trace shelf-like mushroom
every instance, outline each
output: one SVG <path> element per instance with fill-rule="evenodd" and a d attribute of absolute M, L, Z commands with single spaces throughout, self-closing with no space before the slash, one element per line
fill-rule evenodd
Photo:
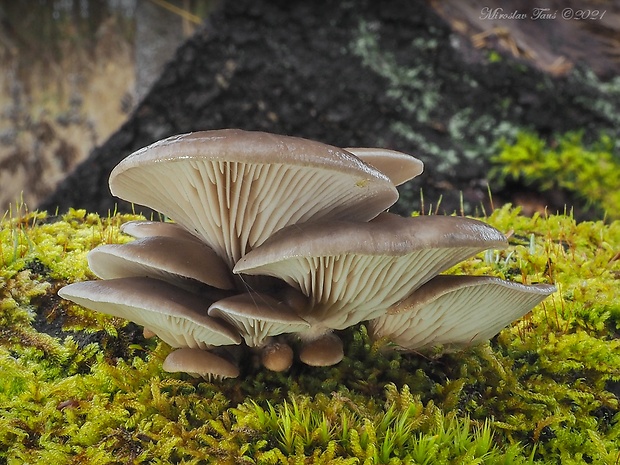
<path fill-rule="evenodd" d="M 379 148 L 359 148 L 346 148 L 345 150 L 352 153 L 363 161 L 376 168 L 387 176 L 396 187 L 416 177 L 422 173 L 424 169 L 424 165 L 422 161 L 412 156 L 397 151 Z"/>
<path fill-rule="evenodd" d="M 218 380 L 225 378 L 235 378 L 239 376 L 239 370 L 237 366 L 225 359 L 208 351 L 198 349 L 186 348 L 182 348 L 173 351 L 165 359 L 162 366 L 163 370 L 173 373 L 176 372 L 182 372 L 187 373 L 196 378 L 201 377 L 209 381 Z"/>
<path fill-rule="evenodd" d="M 173 347 L 205 348 L 213 346 L 238 344 L 242 341 L 239 333 L 231 326 L 206 314 L 206 309 L 210 302 L 205 302 L 203 298 L 185 291 L 166 282 L 151 278 L 134 277 L 107 280 L 78 282 L 64 287 L 58 291 L 59 296 L 91 309 L 118 317 L 128 319 L 147 328 Z"/>
<path fill-rule="evenodd" d="M 262 243 L 274 232 L 288 225 L 333 218 L 366 222 L 394 203 L 399 195 L 389 178 L 350 153 L 332 146 L 300 138 L 237 130 L 218 130 L 176 136 L 155 143 L 132 154 L 116 166 L 110 177 L 110 191 L 120 198 L 158 210 L 204 240 L 232 267 L 250 249 Z"/>
<path fill-rule="evenodd" d="M 525 285 L 485 276 L 451 276 L 437 276 L 415 291 L 411 296 L 389 309 L 388 313 L 374 320 L 369 323 L 369 334 L 375 339 L 385 337 L 403 350 L 421 350 L 435 346 L 460 347 L 478 343 L 489 339 L 510 323 L 521 317 L 556 290 L 554 286 L 545 284 Z"/>
<path fill-rule="evenodd" d="M 250 347 L 261 347 L 270 337 L 282 334 L 299 332 L 305 330 L 311 325 L 296 314 L 292 309 L 268 295 L 260 293 L 243 293 L 217 301 L 210 306 L 208 312 L 209 316 L 216 317 L 226 321 L 236 327 L 240 332 L 246 343 Z"/>
<path fill-rule="evenodd" d="M 319 334 L 324 329 L 343 329 L 365 320 L 379 316 L 395 303 L 407 297 L 416 289 L 447 268 L 483 250 L 490 248 L 504 248 L 507 244 L 505 237 L 493 227 L 479 221 L 462 217 L 428 216 L 406 218 L 384 213 L 368 223 L 336 221 L 295 225 L 281 230 L 238 262 L 232 272 L 251 275 L 259 274 L 277 277 L 300 290 L 310 300 L 308 315 L 300 315 L 312 324 L 312 332 Z"/>
<path fill-rule="evenodd" d="M 152 236 L 143 238 L 124 244 L 106 244 L 98 247 L 89 252 L 88 261 L 90 269 L 100 278 L 107 279 L 141 276 L 151 277 L 165 280 L 177 285 L 184 287 L 189 279 L 197 281 L 219 289 L 234 289 L 234 283 L 229 269 L 220 257 L 208 246 L 195 240 L 180 237 Z"/>
<path fill-rule="evenodd" d="M 159 236 L 192 240 L 202 243 L 202 241 L 196 236 L 192 234 L 180 225 L 175 223 L 159 221 L 136 220 L 121 224 L 120 228 L 122 232 L 135 238 L 142 238 L 155 236 Z"/>

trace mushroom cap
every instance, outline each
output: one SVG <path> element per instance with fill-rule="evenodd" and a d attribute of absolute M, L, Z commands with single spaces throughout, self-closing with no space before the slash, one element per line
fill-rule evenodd
<path fill-rule="evenodd" d="M 398 197 L 395 187 L 384 174 L 342 149 L 304 139 L 231 129 L 193 133 L 173 137 L 157 142 L 134 153 L 117 165 L 110 176 L 110 188 L 113 195 L 160 211 L 206 242 L 231 266 L 252 247 L 260 244 L 274 232 L 288 225 L 323 219 L 339 218 L 357 221 L 367 221 L 394 203 Z"/>
<path fill-rule="evenodd" d="M 507 244 L 505 237 L 496 229 L 479 221 L 461 217 L 433 216 L 406 218 L 386 213 L 367 223 L 335 221 L 290 226 L 276 233 L 267 241 L 244 256 L 233 269 L 233 273 L 262 274 L 280 278 L 310 298 L 309 313 L 300 315 L 316 326 L 334 329 L 342 329 L 381 314 L 390 306 L 408 296 L 417 288 L 444 270 L 466 258 L 488 248 L 504 248 Z"/>
<path fill-rule="evenodd" d="M 297 315 L 292 309 L 268 295 L 259 293 L 245 293 L 222 299 L 214 303 L 209 307 L 208 314 L 226 321 L 238 329 L 248 346 L 253 347 L 262 346 L 267 338 L 285 333 L 299 332 L 309 328 L 310 324 Z"/>
<path fill-rule="evenodd" d="M 205 302 L 203 298 L 157 279 L 141 277 L 132 277 L 98 281 L 87 281 L 67 285 L 58 291 L 59 296 L 91 309 L 117 317 L 128 319 L 147 328 L 173 347 L 205 348 L 211 346 L 238 344 L 242 341 L 236 330 L 225 323 L 206 315 L 206 309 L 211 302 Z"/>
<path fill-rule="evenodd" d="M 355 155 L 363 161 L 376 168 L 390 178 L 393 184 L 397 186 L 402 184 L 416 177 L 422 173 L 424 169 L 424 165 L 422 161 L 410 155 L 397 151 L 379 148 L 359 148 L 346 148 L 345 150 Z"/>
<path fill-rule="evenodd" d="M 229 361 L 210 352 L 204 350 L 191 348 L 182 348 L 173 351 L 165 359 L 162 366 L 163 370 L 173 373 L 176 372 L 182 372 L 187 373 L 194 377 L 201 377 L 210 381 L 213 379 L 234 378 L 239 376 L 239 368 Z"/>
<path fill-rule="evenodd" d="M 344 355 L 343 344 L 341 339 L 333 333 L 327 333 L 316 339 L 305 342 L 299 353 L 300 360 L 307 365 L 314 366 L 331 366 L 340 362 Z"/>
<path fill-rule="evenodd" d="M 184 239 L 189 240 L 194 240 L 203 243 L 199 238 L 192 234 L 180 225 L 175 223 L 158 221 L 136 220 L 121 224 L 120 228 L 122 232 L 136 238 L 142 238 L 155 236 L 159 236 Z"/>
<path fill-rule="evenodd" d="M 457 276 L 447 275 L 436 277 L 415 291 L 411 296 L 389 309 L 388 313 L 370 322 L 369 333 L 375 339 L 386 337 L 404 350 L 418 350 L 441 345 L 452 347 L 464 346 L 488 340 L 513 321 L 521 317 L 556 290 L 555 286 L 545 284 L 527 285 L 506 281 L 494 277 L 478 276 Z"/>
<path fill-rule="evenodd" d="M 234 289 L 234 284 L 230 271 L 226 264 L 212 249 L 205 244 L 195 240 L 181 237 L 152 236 L 143 238 L 124 244 L 108 244 L 99 246 L 88 253 L 88 261 L 90 269 L 100 278 L 107 279 L 140 276 L 146 276 L 165 280 L 177 285 L 187 285 L 188 278 L 221 289 Z"/>
<path fill-rule="evenodd" d="M 272 371 L 282 372 L 287 370 L 292 366 L 294 355 L 292 348 L 284 342 L 277 341 L 275 342 L 271 342 L 261 349 L 261 361 L 264 367 Z"/>

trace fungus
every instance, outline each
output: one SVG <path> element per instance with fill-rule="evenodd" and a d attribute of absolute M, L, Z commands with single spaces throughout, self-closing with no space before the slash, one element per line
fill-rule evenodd
<path fill-rule="evenodd" d="M 342 149 L 299 138 L 235 130 L 220 130 L 194 133 L 172 137 L 155 143 L 134 153 L 119 163 L 111 173 L 109 185 L 112 193 L 121 198 L 150 207 L 173 219 L 213 248 L 231 267 L 250 249 L 264 242 L 271 234 L 287 225 L 334 218 L 362 221 L 371 219 L 394 203 L 399 195 L 391 181 L 383 174 Z"/>
<path fill-rule="evenodd" d="M 294 355 L 292 348 L 286 343 L 282 341 L 273 341 L 266 345 L 261 351 L 261 362 L 264 367 L 272 371 L 282 372 L 287 370 L 292 366 Z"/>
<path fill-rule="evenodd" d="M 491 338 L 507 325 L 521 317 L 557 289 L 553 285 L 527 285 L 506 281 L 494 277 L 478 276 L 457 276 L 447 275 L 434 278 L 414 292 L 411 296 L 388 309 L 387 314 L 369 322 L 369 333 L 373 339 L 387 338 L 403 350 L 419 350 L 436 346 L 459 347 L 477 343 Z"/>
<path fill-rule="evenodd" d="M 472 255 L 488 248 L 504 248 L 508 243 L 500 232 L 480 221 L 458 217 L 432 216 L 405 218 L 392 214 L 384 213 L 368 223 L 336 221 L 295 225 L 283 229 L 238 261 L 233 273 L 269 275 L 279 278 L 298 289 L 310 299 L 309 313 L 300 315 L 313 324 L 312 331 L 317 334 L 332 329 L 342 329 L 382 314 L 388 307 L 410 295 L 414 290 L 442 271 Z"/>
<path fill-rule="evenodd" d="M 239 370 L 237 366 L 225 359 L 208 351 L 190 348 L 180 348 L 170 353 L 165 359 L 162 366 L 163 370 L 170 372 L 182 372 L 187 373 L 194 377 L 201 377 L 209 381 L 227 378 L 235 378 L 239 376 Z"/>
<path fill-rule="evenodd" d="M 238 344 L 242 341 L 239 333 L 223 321 L 208 316 L 205 311 L 208 304 L 199 296 L 157 279 L 141 277 L 115 279 L 74 283 L 64 287 L 58 291 L 59 296 L 91 309 L 114 316 L 130 320 L 149 329 L 172 347 L 206 348 L 212 346 Z"/>
<path fill-rule="evenodd" d="M 309 323 L 298 316 L 288 307 L 268 295 L 256 293 L 243 293 L 217 301 L 210 306 L 208 312 L 209 316 L 216 317 L 226 321 L 238 329 L 249 347 L 261 347 L 270 336 L 288 333 L 299 332 L 309 327 Z"/>
<path fill-rule="evenodd" d="M 257 353 L 267 370 L 286 371 L 294 360 L 293 347 L 299 346 L 299 360 L 311 366 L 325 366 L 338 363 L 345 355 L 341 339 L 334 332 L 368 320 L 370 334 L 376 338 L 386 337 L 404 351 L 439 345 L 455 346 L 487 340 L 513 320 L 520 317 L 556 289 L 546 285 L 527 286 L 490 278 L 437 276 L 451 266 L 483 250 L 507 246 L 506 238 L 497 230 L 477 220 L 460 217 L 430 216 L 403 218 L 385 211 L 398 197 L 396 186 L 422 173 L 421 161 L 392 150 L 365 148 L 342 149 L 294 137 L 236 130 L 223 130 L 185 134 L 160 141 L 131 154 L 114 169 L 109 179 L 112 194 L 159 211 L 177 223 L 141 221 L 124 224 L 121 230 L 137 239 L 124 245 L 103 245 L 89 253 L 89 265 L 102 280 L 72 284 L 60 290 L 59 295 L 89 308 L 145 325 L 145 336 L 154 334 L 176 349 L 164 362 L 164 370 L 185 372 L 210 379 L 238 375 L 238 367 L 205 349 L 238 344 L 239 357 L 248 352 Z M 301 343 L 288 345 L 291 338 L 298 338 Z"/>
<path fill-rule="evenodd" d="M 193 240 L 200 243 L 204 243 L 199 238 L 194 235 L 177 223 L 155 221 L 135 220 L 122 224 L 120 228 L 122 232 L 136 238 L 144 238 L 148 237 L 159 236 L 184 239 L 189 240 Z"/>
<path fill-rule="evenodd" d="M 100 278 L 107 279 L 137 276 L 144 276 L 162 279 L 184 287 L 189 279 L 197 281 L 217 288 L 230 290 L 234 288 L 234 283 L 229 269 L 219 256 L 205 244 L 183 237 L 152 236 L 142 238 L 126 244 L 108 244 L 97 247 L 88 253 L 88 261 L 90 269 Z"/>
<path fill-rule="evenodd" d="M 314 366 L 329 366 L 334 365 L 340 362 L 344 355 L 343 343 L 339 337 L 332 333 L 326 333 L 315 339 L 306 342 L 302 347 L 299 354 L 300 360 L 307 365 Z"/>
<path fill-rule="evenodd" d="M 376 168 L 388 177 L 396 187 L 408 181 L 421 174 L 424 168 L 423 162 L 416 158 L 403 153 L 391 150 L 375 148 L 346 148 L 345 150 L 355 155 L 363 161 Z"/>

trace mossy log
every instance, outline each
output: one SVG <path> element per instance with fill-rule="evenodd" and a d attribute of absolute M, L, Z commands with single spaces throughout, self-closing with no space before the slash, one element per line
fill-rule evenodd
<path fill-rule="evenodd" d="M 525 217 L 507 205 L 483 219 L 510 236 L 508 249 L 483 253 L 459 265 L 450 272 L 492 275 L 526 283 L 554 282 L 558 292 L 486 344 L 453 353 L 400 354 L 388 351 L 382 342 L 371 343 L 363 324 L 343 332 L 346 358 L 333 368 L 295 366 L 285 374 L 257 370 L 248 362 L 238 380 L 211 383 L 162 371 L 161 364 L 171 348 L 156 339 L 144 339 L 138 326 L 78 307 L 58 298 L 56 289 L 69 282 L 92 278 L 84 255 L 97 244 L 129 241 L 118 229 L 123 222 L 136 219 L 136 215 L 101 216 L 74 209 L 59 217 L 17 209 L 4 217 L 0 232 L 0 463 L 241 463 L 479 463 L 615 463 L 618 455 L 620 378 L 620 285 L 620 222 L 576 222 L 572 217 L 561 215 Z"/>

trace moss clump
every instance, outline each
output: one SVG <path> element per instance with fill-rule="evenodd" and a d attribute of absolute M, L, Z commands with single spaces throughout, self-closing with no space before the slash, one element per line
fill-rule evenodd
<path fill-rule="evenodd" d="M 617 218 L 620 210 L 620 158 L 617 153 L 614 141 L 606 135 L 601 135 L 597 141 L 589 146 L 585 145 L 581 132 L 571 132 L 557 138 L 556 142 L 551 146 L 534 133 L 521 131 L 516 138 L 516 142 L 510 143 L 504 140 L 500 143 L 500 153 L 491 159 L 497 166 L 491 177 L 495 184 L 500 184 L 511 178 L 523 182 L 527 185 L 535 185 L 542 190 L 563 189 L 575 194 L 591 203 L 598 210 L 606 213 L 613 218 Z"/>
<path fill-rule="evenodd" d="M 620 432 L 620 338 L 620 255 L 620 223 L 576 222 L 569 216 L 521 217 L 516 209 L 505 207 L 495 211 L 485 220 L 510 235 L 510 248 L 478 255 L 454 268 L 451 272 L 494 275 L 524 282 L 555 282 L 560 291 L 487 344 L 452 354 L 400 354 L 385 350 L 385 342 L 370 342 L 363 325 L 344 332 L 346 358 L 337 366 L 319 369 L 297 365 L 286 375 L 253 370 L 249 362 L 240 379 L 215 384 L 162 372 L 161 363 L 171 348 L 155 340 L 144 341 L 135 325 L 89 311 L 56 298 L 56 290 L 67 282 L 91 278 L 84 254 L 99 243 L 128 241 L 118 230 L 121 223 L 138 217 L 131 215 L 115 215 L 105 218 L 75 210 L 55 219 L 39 212 L 18 211 L 4 218 L 0 232 L 0 319 L 0 372 L 0 463 L 287 463 L 430 463 L 615 463 Z"/>

